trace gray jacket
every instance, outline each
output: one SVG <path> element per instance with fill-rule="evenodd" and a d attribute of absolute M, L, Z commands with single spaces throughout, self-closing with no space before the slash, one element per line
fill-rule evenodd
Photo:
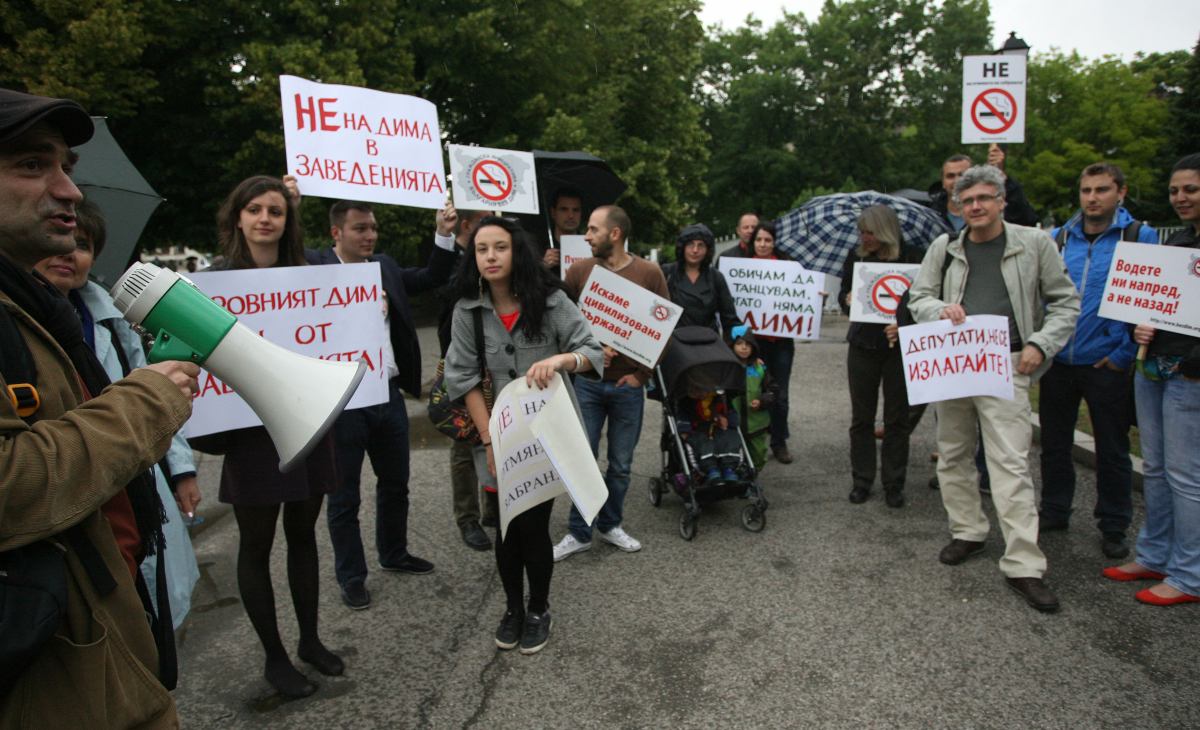
<path fill-rule="evenodd" d="M 481 308 L 483 312 L 483 329 L 487 366 L 492 376 L 494 391 L 498 395 L 512 380 L 524 375 L 531 365 L 553 355 L 576 352 L 590 361 L 595 372 L 583 373 L 580 377 L 597 377 L 603 374 L 603 354 L 600 345 L 582 314 L 563 291 L 556 288 L 547 300 L 541 328 L 543 335 L 535 341 L 528 339 L 518 324 L 510 334 L 495 314 L 489 293 L 485 292 L 480 299 L 461 299 L 455 306 L 452 323 L 452 339 L 446 354 L 444 373 L 446 389 L 450 398 L 459 399 L 480 383 L 472 310 Z"/>
<path fill-rule="evenodd" d="M 1007 289 L 1022 343 L 1035 345 L 1045 355 L 1045 360 L 1032 377 L 1040 377 L 1071 336 L 1080 310 L 1080 298 L 1051 237 L 1043 230 L 1005 223 L 1006 245 L 1001 264 L 1001 271 Z M 909 308 L 917 322 L 938 321 L 945 306 L 961 302 L 969 272 L 961 236 L 950 237 L 944 233 L 930 245 L 910 292 Z M 937 280 L 946 255 L 953 257 L 942 283 Z"/>

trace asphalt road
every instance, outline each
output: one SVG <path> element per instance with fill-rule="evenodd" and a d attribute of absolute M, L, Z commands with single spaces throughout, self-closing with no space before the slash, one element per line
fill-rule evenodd
<path fill-rule="evenodd" d="M 938 492 L 927 488 L 934 445 L 933 419 L 927 416 L 913 437 L 906 508 L 888 509 L 878 489 L 865 505 L 850 504 L 843 318 L 827 317 L 821 341 L 798 345 L 792 388 L 793 465 L 768 464 L 761 479 L 770 503 L 765 531 L 754 535 L 740 527 L 739 500 L 718 503 L 702 515 L 696 540 L 687 543 L 677 535 L 681 501 L 669 494 L 657 509 L 647 500 L 647 478 L 658 473 L 658 405 L 649 404 L 627 503 L 625 527 L 646 546 L 630 555 L 602 543 L 557 565 L 550 595 L 555 626 L 547 649 L 531 657 L 496 650 L 491 637 L 505 605 L 492 554 L 466 549 L 451 518 L 447 441 L 427 427 L 420 402 L 409 401 L 413 423 L 410 550 L 436 563 L 435 573 L 422 577 L 371 572 L 372 608 L 355 613 L 340 603 L 324 519 L 317 524 L 322 553 L 321 631 L 324 642 L 346 659 L 346 675 L 328 679 L 301 665 L 322 686 L 311 698 L 283 703 L 262 678 L 263 654 L 238 599 L 235 570 L 237 536 L 232 517 L 214 501 L 219 460 L 206 456 L 200 465 L 208 523 L 194 541 L 203 572 L 191 615 L 180 636 L 179 708 L 186 727 L 374 728 L 535 727 L 753 727 L 1052 728 L 1200 726 L 1200 606 L 1145 607 L 1132 599 L 1137 586 L 1104 581 L 1098 532 L 1087 518 L 1094 499 L 1094 473 L 1081 467 L 1073 529 L 1044 537 L 1049 582 L 1064 604 L 1058 615 L 1040 615 L 1007 589 L 997 568 L 1003 542 L 995 525 L 984 554 L 953 568 L 935 558 L 949 536 Z M 282 530 L 273 556 L 278 610 L 286 645 L 295 648 L 296 630 L 287 585 Z M 567 499 L 559 498 L 551 525 L 555 542 L 565 531 Z M 431 329 L 420 332 L 429 378 L 437 344 Z M 373 545 L 373 501 L 363 503 L 363 543 Z M 368 465 L 364 471 L 364 494 L 375 482 Z"/>

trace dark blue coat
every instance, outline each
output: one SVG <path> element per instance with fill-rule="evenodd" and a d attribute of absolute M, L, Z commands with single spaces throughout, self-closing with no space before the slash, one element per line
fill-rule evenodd
<path fill-rule="evenodd" d="M 386 294 L 389 308 L 390 338 L 398 370 L 398 376 L 401 387 L 415 397 L 421 397 L 421 354 L 409 299 L 410 294 L 417 294 L 442 285 L 450 278 L 456 259 L 455 253 L 435 246 L 425 267 L 402 267 L 388 254 L 374 254 L 367 260 L 380 263 L 382 285 Z M 308 262 L 315 265 L 338 264 L 339 260 L 332 248 L 324 248 L 318 251 L 306 250 L 305 255 Z"/>

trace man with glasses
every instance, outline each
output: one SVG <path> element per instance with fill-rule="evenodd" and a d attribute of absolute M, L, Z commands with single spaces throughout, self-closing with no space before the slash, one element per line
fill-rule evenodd
<path fill-rule="evenodd" d="M 1007 546 L 999 564 L 1009 586 L 1038 611 L 1054 612 L 1060 603 L 1042 579 L 1047 561 L 1038 546 L 1038 517 L 1028 456 L 1032 435 L 1028 391 L 1031 382 L 1042 374 L 1072 334 L 1079 311 L 1079 295 L 1064 269 L 1053 240 L 1044 232 L 1003 221 L 1005 178 L 995 166 L 969 167 L 954 184 L 954 196 L 966 225 L 956 237 L 940 236 L 930 247 L 912 287 L 909 307 L 918 323 L 947 319 L 957 326 L 969 315 L 996 314 L 1009 319 L 1014 395 L 1012 400 L 981 395 L 937 402 L 939 462 L 937 471 L 952 538 L 939 555 L 940 562 L 955 566 L 982 550 L 990 525 L 983 512 L 974 461 L 977 418 L 981 428 L 991 480 L 992 498 Z M 946 256 L 952 257 L 948 267 L 942 267 Z"/>

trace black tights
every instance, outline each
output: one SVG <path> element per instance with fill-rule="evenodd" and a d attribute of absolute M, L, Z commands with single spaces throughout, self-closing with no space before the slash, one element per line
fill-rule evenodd
<path fill-rule="evenodd" d="M 547 609 L 549 588 L 553 570 L 553 549 L 549 533 L 549 524 L 554 500 L 548 500 L 517 516 L 509 522 L 505 540 L 496 539 L 496 558 L 499 572 L 506 595 L 507 608 L 517 612 L 524 611 L 524 574 L 528 575 L 530 590 L 528 609 L 530 613 L 541 613 Z"/>
<path fill-rule="evenodd" d="M 235 504 L 234 511 L 239 529 L 239 545 L 237 567 L 238 583 L 243 605 L 266 653 L 266 678 L 282 693 L 295 696 L 310 694 L 315 688 L 291 663 L 279 635 L 270 570 L 270 557 L 281 505 L 248 506 Z M 315 524 L 321 510 L 323 494 L 302 501 L 282 504 L 284 533 L 287 544 L 288 582 L 299 627 L 299 656 L 326 674 L 341 674 L 341 661 L 321 644 L 317 631 L 319 583 Z"/>

